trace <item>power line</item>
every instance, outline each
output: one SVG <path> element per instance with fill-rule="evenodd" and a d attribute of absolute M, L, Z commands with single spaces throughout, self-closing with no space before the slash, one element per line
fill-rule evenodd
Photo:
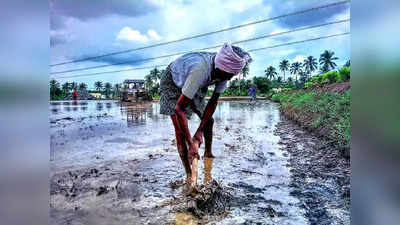
<path fill-rule="evenodd" d="M 114 52 L 106 54 L 90 57 L 63 62 L 49 65 L 52 67 L 56 66 L 74 63 L 90 60 L 96 59 L 104 57 L 109 56 L 126 53 L 139 50 L 166 45 L 174 43 L 188 40 L 197 38 L 214 34 L 223 32 L 240 28 L 248 26 L 266 22 L 287 17 L 302 14 L 309 12 L 339 5 L 345 4 L 350 2 L 350 0 L 346 0 L 344 1 L 338 2 L 320 6 L 307 9 L 294 12 L 287 14 L 282 15 L 261 20 L 251 22 L 222 29 L 215 31 L 205 33 L 192 36 L 186 37 L 179 39 L 160 43 L 146 46 L 127 50 Z"/>
<path fill-rule="evenodd" d="M 253 52 L 261 50 L 269 49 L 279 47 L 291 45 L 308 42 L 318 40 L 330 38 L 335 37 L 342 36 L 350 34 L 350 32 L 344 32 L 346 33 L 342 33 L 325 36 L 303 40 L 301 41 L 289 42 L 282 44 L 275 45 L 259 48 L 248 50 L 248 52 Z M 82 74 L 69 76 L 57 77 L 53 77 L 53 79 L 66 78 L 80 77 L 87 76 L 91 76 L 103 74 L 112 73 L 124 72 L 136 70 L 147 69 L 157 67 L 161 67 L 166 66 L 169 64 L 165 64 L 161 65 L 156 65 L 144 67 L 138 67 L 129 69 L 112 71 L 101 72 L 88 74 Z"/>
<path fill-rule="evenodd" d="M 73 72 L 78 71 L 94 69 L 107 67 L 126 64 L 146 61 L 163 58 L 175 56 L 184 54 L 192 52 L 202 51 L 217 48 L 223 46 L 223 44 L 218 45 L 189 51 L 185 51 L 177 53 L 165 55 L 154 57 L 136 60 L 117 63 L 108 64 L 89 67 L 74 69 L 62 71 L 51 72 L 50 74 L 57 74 Z M 343 20 L 335 21 L 316 25 L 304 27 L 292 30 L 271 34 L 261 36 L 234 42 L 232 42 L 232 44 L 236 44 L 253 41 L 271 37 L 276 36 L 287 34 L 295 32 L 307 30 L 325 26 L 341 23 L 348 22 L 351 20 L 349 19 L 345 19 Z"/>
<path fill-rule="evenodd" d="M 350 32 L 346 32 L 344 33 L 336 34 L 327 36 L 323 36 L 321 37 L 315 38 L 299 41 L 292 42 L 281 44 L 271 46 L 260 48 L 259 48 L 248 50 L 248 52 L 252 52 L 262 50 L 274 48 L 284 46 L 296 44 L 307 42 L 323 39 L 334 37 L 346 35 L 351 33 Z"/>

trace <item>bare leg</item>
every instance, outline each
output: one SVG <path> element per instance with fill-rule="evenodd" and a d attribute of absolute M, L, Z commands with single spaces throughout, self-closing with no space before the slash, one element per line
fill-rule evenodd
<path fill-rule="evenodd" d="M 176 140 L 177 146 L 178 151 L 184 167 L 186 172 L 187 178 L 187 183 L 189 183 L 191 176 L 191 169 L 188 158 L 188 148 L 185 141 L 183 132 L 180 128 L 179 124 L 177 120 L 176 115 L 172 115 L 171 118 L 172 121 L 175 129 Z"/>
<path fill-rule="evenodd" d="M 215 158 L 214 157 L 212 153 L 212 146 L 213 132 L 213 128 L 214 120 L 212 117 L 205 125 L 204 127 L 203 134 L 205 141 L 205 150 L 203 158 L 204 157 L 211 158 Z"/>

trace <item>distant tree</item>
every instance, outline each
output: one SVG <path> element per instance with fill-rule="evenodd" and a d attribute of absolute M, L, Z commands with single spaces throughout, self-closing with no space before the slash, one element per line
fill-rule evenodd
<path fill-rule="evenodd" d="M 289 69 L 289 67 L 290 65 L 288 60 L 285 59 L 281 61 L 279 65 L 279 69 L 283 72 L 283 81 L 285 81 L 285 71 L 288 71 Z"/>
<path fill-rule="evenodd" d="M 72 86 L 70 86 L 72 90 L 77 91 L 78 89 L 78 84 L 76 82 L 72 82 L 70 85 Z"/>
<path fill-rule="evenodd" d="M 79 84 L 79 90 L 82 91 L 87 89 L 87 84 L 86 84 L 82 82 L 82 83 Z"/>
<path fill-rule="evenodd" d="M 103 83 L 100 81 L 98 81 L 94 83 L 95 89 L 99 92 L 101 92 L 103 88 Z"/>
<path fill-rule="evenodd" d="M 296 82 L 297 80 L 297 75 L 302 71 L 301 67 L 301 63 L 297 62 L 293 62 L 290 68 L 291 75 L 292 74 L 294 74 L 296 77 Z"/>
<path fill-rule="evenodd" d="M 306 79 L 310 77 L 312 72 L 313 72 L 317 69 L 318 65 L 317 60 L 316 58 L 312 56 L 308 56 L 304 61 L 303 63 L 304 69 L 306 73 L 307 76 Z"/>
<path fill-rule="evenodd" d="M 264 77 L 253 77 L 253 84 L 256 86 L 257 92 L 262 93 L 266 93 L 270 90 L 272 86 L 271 82 L 268 78 Z"/>
<path fill-rule="evenodd" d="M 114 85 L 114 91 L 113 96 L 120 98 L 121 98 L 121 85 L 117 83 L 117 84 Z"/>
<path fill-rule="evenodd" d="M 345 64 L 344 66 L 346 67 L 350 67 L 351 65 L 350 60 L 348 60 Z"/>
<path fill-rule="evenodd" d="M 152 89 L 153 83 L 154 85 L 153 79 L 151 74 L 149 74 L 145 76 L 145 85 L 148 91 L 150 91 L 151 87 Z"/>
<path fill-rule="evenodd" d="M 247 76 L 249 72 L 249 68 L 248 65 L 245 65 L 239 75 L 239 81 L 240 79 L 240 74 L 242 74 L 242 81 Z M 239 82 L 239 91 L 240 93 L 241 89 L 243 82 Z M 244 87 L 244 90 L 246 90 L 246 87 Z"/>
<path fill-rule="evenodd" d="M 243 68 L 241 72 L 243 78 L 246 78 L 249 73 L 249 66 L 247 65 L 244 67 Z"/>
<path fill-rule="evenodd" d="M 62 85 L 62 90 L 65 94 L 69 92 L 70 90 L 70 83 L 66 82 L 63 84 Z"/>
<path fill-rule="evenodd" d="M 54 79 L 52 79 L 52 81 L 51 79 L 49 83 L 50 93 L 50 99 L 52 100 L 56 100 L 61 94 L 60 84 Z"/>
<path fill-rule="evenodd" d="M 323 72 L 327 72 L 331 70 L 335 69 L 336 65 L 337 64 L 333 61 L 340 59 L 339 58 L 334 56 L 335 53 L 332 51 L 325 50 L 320 56 L 319 62 L 321 67 L 321 71 Z"/>
<path fill-rule="evenodd" d="M 276 80 L 278 84 L 282 83 L 282 77 L 281 76 L 277 77 L 277 80 Z"/>
<path fill-rule="evenodd" d="M 308 75 L 306 72 L 302 71 L 298 74 L 300 75 L 300 80 L 301 84 L 303 84 L 307 81 Z"/>
<path fill-rule="evenodd" d="M 155 67 L 154 69 L 150 71 L 150 75 L 154 82 L 157 82 L 157 80 L 161 79 L 161 71 L 159 70 Z"/>
<path fill-rule="evenodd" d="M 105 82 L 104 89 L 106 97 L 106 98 L 110 98 L 109 97 L 111 93 L 112 88 L 112 84 L 108 82 L 106 84 Z"/>
<path fill-rule="evenodd" d="M 269 66 L 265 71 L 265 76 L 268 78 L 272 80 L 272 78 L 274 78 L 277 74 L 276 70 L 273 66 Z"/>

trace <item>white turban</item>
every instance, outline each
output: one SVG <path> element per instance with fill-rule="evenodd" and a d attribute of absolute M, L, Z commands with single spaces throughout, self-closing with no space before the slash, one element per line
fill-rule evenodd
<path fill-rule="evenodd" d="M 226 72 L 232 73 L 232 74 L 236 75 L 240 73 L 244 66 L 252 61 L 252 59 L 250 55 L 239 47 L 229 45 L 228 43 L 225 43 L 218 53 L 217 54 L 215 58 L 215 67 Z"/>

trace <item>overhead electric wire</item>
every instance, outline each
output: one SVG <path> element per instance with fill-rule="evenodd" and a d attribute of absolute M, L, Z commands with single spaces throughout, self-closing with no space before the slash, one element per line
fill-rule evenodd
<path fill-rule="evenodd" d="M 346 32 L 342 33 L 325 36 L 322 36 L 315 38 L 308 39 L 299 41 L 283 43 L 284 44 L 279 44 L 265 47 L 252 49 L 248 50 L 248 52 L 253 52 L 261 50 L 269 49 L 279 47 L 291 45 L 308 42 L 313 41 L 330 38 L 335 37 L 342 36 L 350 34 L 350 32 Z M 161 65 L 156 65 L 144 67 L 139 67 L 121 70 L 110 71 L 94 73 L 86 74 L 81 74 L 68 76 L 58 77 L 53 77 L 53 79 L 68 78 L 99 75 L 102 74 L 114 73 L 130 71 L 143 69 L 147 69 L 157 67 L 161 67 L 166 66 L 169 64 L 165 64 Z"/>
<path fill-rule="evenodd" d="M 126 64 L 146 61 L 169 57 L 186 54 L 187 53 L 207 50 L 216 48 L 221 47 L 224 45 L 222 44 L 218 45 L 189 51 L 185 51 L 172 54 L 165 55 L 130 61 L 101 65 L 82 68 L 66 70 L 62 71 L 51 72 L 50 74 L 59 74 L 80 71 L 94 69 L 107 67 Z M 343 19 L 345 20 L 341 20 L 315 25 L 299 28 L 292 30 L 280 32 L 272 34 L 269 34 L 253 38 L 233 42 L 230 44 L 236 44 L 253 41 L 271 37 L 287 34 L 295 32 L 307 30 L 325 26 L 341 23 L 348 22 L 351 20 L 349 19 Z"/>
<path fill-rule="evenodd" d="M 223 32 L 240 28 L 252 25 L 266 22 L 283 18 L 296 15 L 303 14 L 308 12 L 322 9 L 339 5 L 345 4 L 350 2 L 350 0 L 342 1 L 325 5 L 320 6 L 311 8 L 290 13 L 261 20 L 251 22 L 222 29 L 215 31 L 205 33 L 174 40 L 155 44 L 137 48 L 124 50 L 96 56 L 62 62 L 50 65 L 50 67 L 68 64 L 91 60 L 113 55 L 122 54 L 134 51 L 146 49 L 165 45 L 197 38 L 214 34 Z"/>

